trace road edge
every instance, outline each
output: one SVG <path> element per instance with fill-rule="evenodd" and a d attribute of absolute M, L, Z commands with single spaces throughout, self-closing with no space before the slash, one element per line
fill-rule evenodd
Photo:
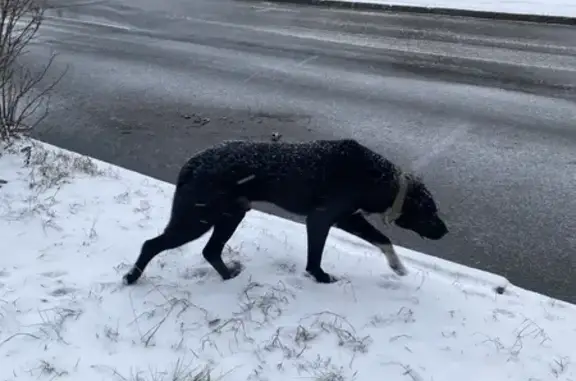
<path fill-rule="evenodd" d="M 372 3 L 335 0 L 266 0 L 266 2 L 273 3 L 286 3 L 319 6 L 333 8 L 360 10 L 368 10 L 388 12 L 409 13 L 426 14 L 475 18 L 496 20 L 529 22 L 568 25 L 576 25 L 576 17 L 562 16 L 555 16 L 499 12 L 481 11 L 451 8 L 433 7 L 402 5 Z M 241 0 L 253 2 L 259 0 Z"/>

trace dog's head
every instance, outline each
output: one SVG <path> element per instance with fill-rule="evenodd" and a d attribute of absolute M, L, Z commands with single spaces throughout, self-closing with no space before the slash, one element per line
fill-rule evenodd
<path fill-rule="evenodd" d="M 401 228 L 410 230 L 425 238 L 433 240 L 439 240 L 448 233 L 448 229 L 445 223 L 438 215 L 438 209 L 433 197 L 421 180 L 413 176 L 404 176 L 403 183 L 400 188 L 399 197 L 403 197 L 403 199 L 398 199 L 395 202 L 398 207 L 398 216 L 393 222 Z"/>

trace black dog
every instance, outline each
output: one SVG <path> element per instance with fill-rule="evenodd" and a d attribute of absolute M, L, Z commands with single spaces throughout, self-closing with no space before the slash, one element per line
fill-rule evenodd
<path fill-rule="evenodd" d="M 413 176 L 404 174 L 392 163 L 354 140 L 320 140 L 304 143 L 280 143 L 237 141 L 229 141 L 210 148 L 192 157 L 181 170 L 177 182 L 169 223 L 162 234 L 143 243 L 138 260 L 124 278 L 126 285 L 137 281 L 150 261 L 162 251 L 175 248 L 197 239 L 213 228 L 213 232 L 203 251 L 203 255 L 224 280 L 237 276 L 241 270 L 240 266 L 227 267 L 221 257 L 223 248 L 250 209 L 252 201 L 260 201 L 274 204 L 290 212 L 305 216 L 308 242 L 306 271 L 321 283 L 331 283 L 337 280 L 320 267 L 326 239 L 331 227 L 336 226 L 377 246 L 386 255 L 390 268 L 399 275 L 407 275 L 406 269 L 394 250 L 390 240 L 365 219 L 363 214 L 377 214 L 388 223 L 394 222 L 402 228 L 412 230 L 424 238 L 439 240 L 449 231 L 439 215 L 433 197 L 420 180 Z"/>

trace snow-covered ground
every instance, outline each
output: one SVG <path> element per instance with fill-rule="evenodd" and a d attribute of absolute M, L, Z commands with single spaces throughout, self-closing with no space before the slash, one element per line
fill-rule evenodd
<path fill-rule="evenodd" d="M 477 11 L 507 13 L 518 14 L 541 15 L 549 16 L 576 17 L 576 1 L 572 0 L 341 0 L 348 2 L 369 3 L 436 8 L 443 8 Z"/>
<path fill-rule="evenodd" d="M 246 267 L 239 277 L 224 283 L 199 255 L 207 237 L 157 257 L 136 285 L 124 287 L 120 278 L 137 257 L 142 241 L 160 232 L 168 218 L 173 186 L 142 175 L 41 144 L 28 142 L 16 148 L 31 147 L 18 154 L 4 152 L 0 160 L 0 178 L 8 182 L 0 186 L 0 234 L 3 248 L 0 263 L 0 380 L 166 380 L 239 380 L 397 381 L 575 380 L 576 306 L 509 285 L 503 278 L 398 247 L 411 273 L 405 277 L 395 277 L 376 248 L 334 228 L 326 246 L 325 269 L 344 278 L 339 284 L 320 285 L 303 275 L 305 260 L 305 231 L 302 225 L 252 210 L 225 250 L 227 260 L 241 260 Z M 493 291 L 498 286 L 506 288 L 502 296 Z"/>

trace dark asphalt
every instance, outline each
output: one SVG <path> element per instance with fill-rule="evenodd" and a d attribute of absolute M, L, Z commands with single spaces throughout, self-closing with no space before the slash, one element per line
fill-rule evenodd
<path fill-rule="evenodd" d="M 181 164 L 196 150 L 226 138 L 267 138 L 276 131 L 289 140 L 354 137 L 400 163 L 418 170 L 436 196 L 453 233 L 440 242 L 428 242 L 396 229 L 390 233 L 397 244 L 503 275 L 517 285 L 576 303 L 576 27 L 433 16 L 343 11 L 312 7 L 227 0 L 101 1 L 74 7 L 66 0 L 66 7 L 53 10 L 26 62 L 36 66 L 53 50 L 59 54 L 53 70 L 54 76 L 69 64 L 69 72 L 54 94 L 52 113 L 35 137 L 172 182 Z"/>

